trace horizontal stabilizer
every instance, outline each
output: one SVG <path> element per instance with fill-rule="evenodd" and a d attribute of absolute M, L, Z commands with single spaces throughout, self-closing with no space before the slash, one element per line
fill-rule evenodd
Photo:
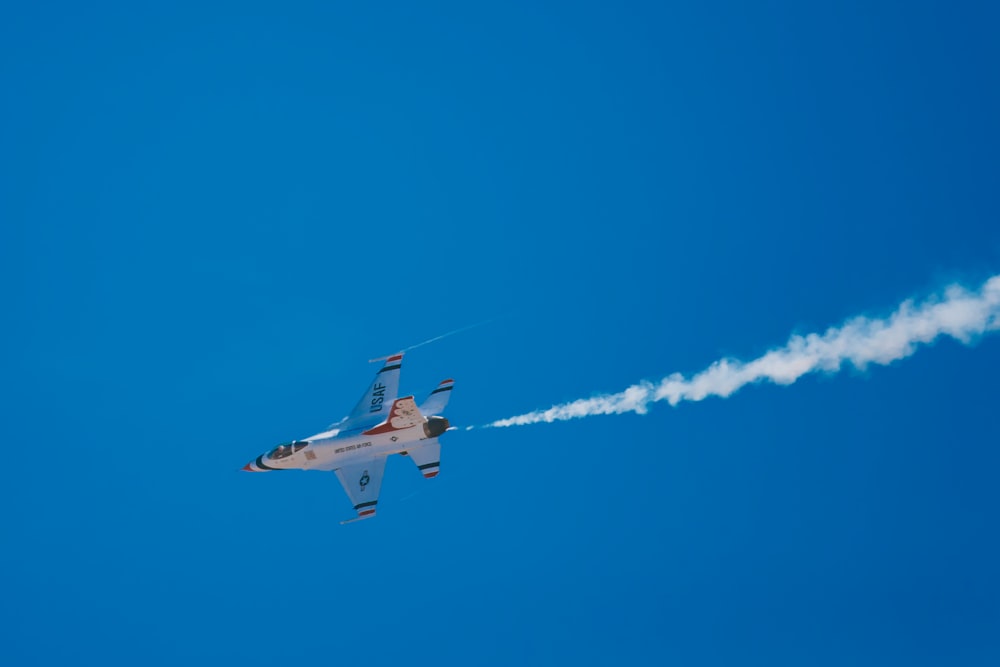
<path fill-rule="evenodd" d="M 425 478 L 431 478 L 438 475 L 440 467 L 440 442 L 435 438 L 422 442 L 419 446 L 409 449 L 408 453 L 411 458 Z"/>
<path fill-rule="evenodd" d="M 429 396 L 420 407 L 420 412 L 426 416 L 442 414 L 449 400 L 454 384 L 454 380 L 448 379 L 441 382 L 438 386 Z"/>

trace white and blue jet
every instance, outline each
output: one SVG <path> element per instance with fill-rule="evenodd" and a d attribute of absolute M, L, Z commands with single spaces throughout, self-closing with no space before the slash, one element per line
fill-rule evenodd
<path fill-rule="evenodd" d="M 389 357 L 351 413 L 331 429 L 304 439 L 280 445 L 247 464 L 242 470 L 253 472 L 299 469 L 334 471 L 358 514 L 351 521 L 373 517 L 375 513 L 387 457 L 394 454 L 409 455 L 425 478 L 434 478 L 440 471 L 440 436 L 449 429 L 449 421 L 440 415 L 447 404 L 454 382 L 450 379 L 442 382 L 418 408 L 412 396 L 397 398 L 402 357 L 402 353 Z"/>

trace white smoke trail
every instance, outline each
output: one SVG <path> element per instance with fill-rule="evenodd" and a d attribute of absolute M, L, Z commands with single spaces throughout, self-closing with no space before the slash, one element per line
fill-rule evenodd
<path fill-rule="evenodd" d="M 670 375 L 657 382 L 642 381 L 618 393 L 599 395 L 492 422 L 485 427 L 505 427 L 574 419 L 603 414 L 646 413 L 650 404 L 665 400 L 674 406 L 683 401 L 699 401 L 709 396 L 727 397 L 747 384 L 768 381 L 781 385 L 792 384 L 804 374 L 818 371 L 837 372 L 845 361 L 862 370 L 869 364 L 885 365 L 913 354 L 919 345 L 928 343 L 945 334 L 967 344 L 977 336 L 1000 329 L 1000 274 L 988 279 L 978 291 L 971 292 L 957 285 L 947 288 L 943 294 L 916 304 L 911 300 L 904 301 L 887 319 L 853 318 L 839 327 L 830 328 L 823 334 L 793 335 L 785 345 L 749 362 L 723 358 L 689 379 L 678 373 Z"/>

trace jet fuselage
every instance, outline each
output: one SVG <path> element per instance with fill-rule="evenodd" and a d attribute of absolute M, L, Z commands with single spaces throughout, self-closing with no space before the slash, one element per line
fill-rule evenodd
<path fill-rule="evenodd" d="M 335 429 L 314 435 L 306 439 L 283 444 L 259 456 L 244 467 L 243 471 L 260 472 L 297 469 L 330 471 L 365 459 L 396 454 L 406 454 L 408 448 L 422 441 L 439 436 L 449 428 L 448 420 L 442 417 L 430 417 L 427 422 L 404 429 L 398 429 L 380 433 L 379 426 L 364 432 L 354 431 L 342 433 Z"/>

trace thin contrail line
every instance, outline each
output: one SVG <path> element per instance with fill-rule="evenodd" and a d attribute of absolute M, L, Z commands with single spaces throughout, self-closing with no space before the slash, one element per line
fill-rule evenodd
<path fill-rule="evenodd" d="M 646 413 L 650 404 L 666 400 L 672 407 L 683 401 L 699 401 L 710 396 L 727 397 L 746 385 L 766 381 L 781 385 L 790 385 L 805 374 L 815 372 L 838 372 L 846 361 L 860 370 L 870 364 L 885 365 L 912 355 L 920 345 L 927 345 L 942 336 L 949 336 L 967 344 L 978 336 L 1000 329 L 1000 274 L 988 279 L 977 291 L 970 292 L 957 284 L 918 304 L 906 299 L 888 318 L 874 319 L 858 316 L 821 334 L 793 335 L 785 345 L 748 362 L 722 358 L 691 378 L 675 373 L 655 382 L 643 381 L 617 393 L 598 395 L 495 421 L 485 426 L 495 428 L 574 419 L 603 414 Z"/>
<path fill-rule="evenodd" d="M 434 337 L 414 345 L 401 349 L 398 353 L 408 352 L 412 350 L 453 335 L 494 322 L 500 318 L 492 318 L 492 319 L 463 327 Z M 370 359 L 369 363 L 377 362 L 386 360 L 390 355 L 386 355 L 378 358 Z"/>

